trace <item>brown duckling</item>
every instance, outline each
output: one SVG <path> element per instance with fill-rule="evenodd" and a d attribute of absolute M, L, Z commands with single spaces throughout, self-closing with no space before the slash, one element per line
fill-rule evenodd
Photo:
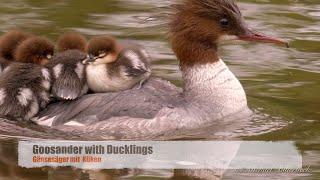
<path fill-rule="evenodd" d="M 88 64 L 86 70 L 87 76 L 87 80 L 89 87 L 92 91 L 100 93 L 107 92 L 112 92 L 121 91 L 133 88 L 136 84 L 140 83 L 140 87 L 151 75 L 151 67 L 150 63 L 151 59 L 149 55 L 144 48 L 138 45 L 134 44 L 128 44 L 124 47 L 119 44 L 113 37 L 107 36 L 99 36 L 101 37 L 96 37 L 89 41 L 88 48 L 88 53 L 90 57 L 90 60 L 82 63 Z"/>
<path fill-rule="evenodd" d="M 58 50 L 58 52 L 63 52 L 69 50 L 78 50 L 84 52 L 86 52 L 87 41 L 85 37 L 79 33 L 75 32 L 69 32 L 60 36 L 57 42 Z"/>
<path fill-rule="evenodd" d="M 15 61 L 23 63 L 32 63 L 36 64 L 43 65 L 47 64 L 52 57 L 54 53 L 54 45 L 48 39 L 41 37 L 32 37 L 22 42 L 17 48 L 14 54 L 14 57 Z"/>
<path fill-rule="evenodd" d="M 16 49 L 19 45 L 21 43 L 27 39 L 32 37 L 33 35 L 29 33 L 24 32 L 20 30 L 14 30 L 10 31 L 1 36 L 0 41 L 0 57 L 1 57 L 7 60 L 12 61 L 14 60 L 14 54 L 16 50 Z"/>
<path fill-rule="evenodd" d="M 58 44 L 59 53 L 56 54 L 48 65 L 47 67 L 52 70 L 54 80 L 52 87 L 52 95 L 56 98 L 64 100 L 73 100 L 87 93 L 89 88 L 88 87 L 86 81 L 85 67 L 82 63 L 83 60 L 87 59 L 87 55 L 85 52 L 87 42 L 86 41 L 85 37 L 77 33 L 66 33 L 60 37 L 57 44 Z"/>

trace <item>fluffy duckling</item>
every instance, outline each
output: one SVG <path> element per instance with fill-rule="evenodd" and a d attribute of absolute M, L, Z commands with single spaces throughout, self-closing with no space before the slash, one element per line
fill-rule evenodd
<path fill-rule="evenodd" d="M 0 41 L 0 57 L 10 61 L 14 60 L 14 53 L 19 45 L 21 43 L 27 39 L 32 37 L 34 35 L 18 30 L 14 30 L 10 31 L 1 36 Z"/>
<path fill-rule="evenodd" d="M 12 62 L 5 59 L 1 57 L 0 58 L 0 74 L 1 74 L 8 69 L 6 68 L 9 67 L 9 66 Z"/>
<path fill-rule="evenodd" d="M 81 35 L 77 33 L 66 33 L 59 38 L 58 43 L 58 48 L 60 52 L 54 56 L 50 62 L 47 67 L 52 70 L 53 74 L 54 81 L 52 87 L 52 95 L 56 98 L 63 100 L 73 100 L 87 93 L 89 88 L 88 87 L 86 81 L 85 67 L 82 63 L 83 60 L 87 59 L 87 54 L 84 52 L 86 47 L 86 39 Z"/>
<path fill-rule="evenodd" d="M 48 39 L 41 37 L 32 37 L 22 42 L 17 48 L 14 54 L 14 57 L 15 61 L 23 63 L 31 63 L 35 64 L 44 65 L 48 63 L 52 57 L 54 53 L 54 45 Z"/>
<path fill-rule="evenodd" d="M 80 50 L 78 51 L 86 52 L 86 48 L 87 42 L 86 38 L 82 35 L 76 32 L 69 32 L 60 36 L 57 42 L 58 50 L 58 52 L 63 52 L 69 50 Z"/>
<path fill-rule="evenodd" d="M 3 72 L 0 79 L 0 116 L 8 118 L 12 120 L 27 121 L 34 117 L 38 113 L 41 108 L 45 108 L 49 102 L 50 98 L 51 76 L 48 68 L 42 67 L 36 64 L 12 63 L 7 71 Z"/>
<path fill-rule="evenodd" d="M 89 60 L 82 63 L 88 64 L 86 69 L 87 77 L 87 81 L 90 89 L 95 92 L 99 93 L 108 92 L 112 92 L 121 91 L 133 88 L 137 83 L 140 83 L 140 88 L 143 82 L 149 78 L 151 73 L 150 64 L 150 57 L 146 51 L 141 46 L 135 45 L 128 45 L 125 47 L 121 47 L 113 37 L 107 36 L 102 36 L 100 37 L 96 37 L 89 41 L 88 48 Z"/>

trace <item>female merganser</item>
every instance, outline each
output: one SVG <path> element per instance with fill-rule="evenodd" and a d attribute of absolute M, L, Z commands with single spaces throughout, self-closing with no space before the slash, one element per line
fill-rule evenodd
<path fill-rule="evenodd" d="M 58 46 L 59 52 L 54 56 L 50 62 L 47 67 L 52 70 L 53 74 L 53 78 L 52 93 L 53 97 L 57 98 L 61 100 L 73 100 L 87 93 L 89 89 L 86 80 L 85 67 L 82 63 L 83 60 L 87 59 L 87 55 L 85 51 L 87 44 L 85 37 L 77 33 L 67 33 L 61 36 L 58 41 Z"/>
<path fill-rule="evenodd" d="M 90 60 L 83 62 L 86 64 L 88 64 L 86 69 L 87 75 L 87 81 L 90 89 L 95 92 L 99 93 L 108 92 L 113 92 L 126 90 L 131 88 L 140 82 L 140 88 L 144 82 L 150 77 L 151 73 L 150 65 L 151 59 L 145 49 L 140 46 L 131 44 L 125 47 L 121 47 L 112 36 L 103 36 L 99 37 L 96 37 L 90 40 L 88 44 L 88 52 Z"/>
<path fill-rule="evenodd" d="M 39 111 L 42 108 L 46 107 L 50 100 L 50 91 L 51 77 L 49 69 L 40 66 L 35 64 L 23 63 L 12 63 L 7 71 L 3 72 L 0 79 L 0 116 L 5 117 L 11 120 L 27 121 L 34 117 Z"/>
<path fill-rule="evenodd" d="M 41 37 L 32 37 L 22 42 L 17 48 L 14 54 L 14 57 L 15 61 L 23 63 L 32 63 L 42 65 L 44 65 L 48 63 L 52 57 L 54 53 L 54 45 L 48 39 Z"/>
<path fill-rule="evenodd" d="M 218 40 L 227 35 L 235 36 L 242 40 L 272 43 L 287 45 L 284 41 L 256 33 L 248 27 L 238 7 L 233 0 L 182 0 L 182 2 L 175 6 L 176 11 L 172 17 L 170 25 L 170 36 L 172 47 L 180 62 L 184 84 L 183 90 L 166 81 L 158 79 L 150 79 L 140 90 L 136 89 L 114 93 L 86 95 L 76 101 L 68 103 L 54 103 L 41 113 L 37 122 L 43 125 L 53 126 L 61 130 L 79 134 L 85 137 L 92 136 L 97 138 L 138 139 L 157 138 L 172 134 L 192 131 L 214 125 L 215 122 L 221 127 L 224 122 L 226 127 L 236 122 L 238 116 L 243 115 L 247 117 L 251 112 L 247 105 L 247 100 L 245 92 L 240 82 L 218 56 Z"/>
<path fill-rule="evenodd" d="M 21 43 L 25 40 L 33 36 L 34 35 L 18 30 L 13 30 L 11 31 L 10 31 L 1 36 L 0 41 L 0 57 L 10 61 L 14 60 L 14 54 L 16 49 L 19 45 Z"/>

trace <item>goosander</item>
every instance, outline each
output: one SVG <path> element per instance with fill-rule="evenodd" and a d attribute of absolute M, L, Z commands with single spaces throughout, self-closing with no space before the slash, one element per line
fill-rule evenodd
<path fill-rule="evenodd" d="M 12 61 L 14 60 L 14 53 L 16 49 L 19 45 L 21 43 L 25 40 L 33 36 L 34 35 L 18 30 L 13 30 L 11 31 L 10 31 L 1 36 L 0 41 L 0 57 L 1 57 L 7 60 Z"/>
<path fill-rule="evenodd" d="M 85 67 L 82 63 L 83 60 L 87 59 L 86 49 L 87 43 L 85 37 L 78 33 L 74 32 L 70 32 L 64 34 L 60 36 L 57 43 L 59 52 L 54 56 L 50 62 L 47 67 L 52 70 L 54 78 L 52 88 L 52 95 L 56 98 L 62 100 L 73 100 L 87 93 L 89 89 L 86 80 Z"/>
<path fill-rule="evenodd" d="M 69 50 L 74 50 L 76 49 L 83 52 L 86 52 L 87 42 L 86 38 L 82 35 L 76 32 L 69 32 L 60 36 L 57 42 L 58 50 L 58 52 L 63 52 Z"/>
<path fill-rule="evenodd" d="M 32 37 L 22 42 L 17 48 L 14 54 L 14 57 L 15 61 L 23 63 L 32 63 L 42 65 L 44 65 L 48 63 L 52 57 L 54 53 L 54 45 L 48 39 L 41 37 Z"/>
<path fill-rule="evenodd" d="M 131 44 L 123 48 L 112 36 L 100 36 L 94 38 L 89 41 L 88 46 L 88 52 L 90 59 L 84 62 L 84 64 L 88 64 L 86 69 L 87 77 L 87 81 L 90 89 L 95 92 L 100 93 L 121 91 L 129 89 L 136 85 L 138 83 L 140 83 L 140 87 L 149 78 L 151 74 L 150 61 L 150 57 L 146 50 L 140 46 Z"/>
<path fill-rule="evenodd" d="M 51 77 L 49 69 L 40 66 L 35 64 L 25 63 L 12 63 L 9 69 L 2 73 L 0 80 L 0 116 L 8 118 L 10 120 L 17 121 L 27 121 L 34 117 L 40 110 L 46 107 L 50 100 L 50 95 Z"/>
<path fill-rule="evenodd" d="M 241 40 L 289 45 L 285 41 L 260 34 L 251 30 L 246 23 L 236 3 L 232 0 L 183 0 L 175 6 L 175 13 L 171 16 L 170 31 L 170 37 L 173 50 L 179 59 L 184 83 L 183 90 L 177 87 L 167 81 L 155 78 L 149 79 L 141 89 L 133 89 L 126 91 L 103 94 L 93 94 L 84 96 L 75 101 L 68 103 L 61 102 L 53 104 L 39 114 L 37 124 L 50 126 L 63 131 L 76 133 L 85 137 L 91 136 L 104 139 L 114 138 L 121 139 L 146 139 L 150 137 L 159 137 L 176 133 L 188 132 L 207 127 L 215 123 L 219 124 L 224 122 L 228 125 L 235 122 L 232 117 L 242 116 L 246 117 L 251 114 L 243 86 L 218 55 L 218 41 L 222 40 L 225 35 L 234 36 Z"/>

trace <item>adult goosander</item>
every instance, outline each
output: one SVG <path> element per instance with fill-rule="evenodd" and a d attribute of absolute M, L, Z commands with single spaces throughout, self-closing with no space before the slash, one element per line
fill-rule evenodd
<path fill-rule="evenodd" d="M 87 59 L 87 54 L 85 53 L 87 44 L 85 37 L 77 33 L 71 32 L 73 33 L 66 33 L 60 37 L 57 43 L 59 52 L 55 55 L 47 66 L 53 72 L 53 76 L 52 93 L 53 97 L 57 98 L 61 100 L 73 100 L 87 93 L 89 88 L 88 89 L 86 78 L 85 67 L 82 63 L 83 60 Z"/>
<path fill-rule="evenodd" d="M 129 89 L 139 83 L 141 88 L 143 83 L 150 77 L 151 73 L 150 63 L 151 63 L 150 57 L 146 51 L 140 46 L 131 44 L 123 48 L 112 36 L 101 36 L 93 38 L 89 41 L 88 46 L 88 52 L 90 59 L 84 62 L 84 64 L 88 64 L 86 68 L 87 80 L 90 89 L 95 92 L 100 93 L 121 91 Z"/>
<path fill-rule="evenodd" d="M 191 131 L 206 127 L 216 122 L 224 122 L 226 118 L 242 114 L 246 115 L 251 113 L 247 105 L 247 100 L 245 92 L 240 82 L 218 56 L 218 41 L 225 35 L 235 36 L 242 40 L 288 45 L 285 41 L 259 34 L 252 31 L 245 22 L 243 17 L 237 5 L 231 0 L 183 0 L 175 7 L 176 13 L 171 17 L 170 30 L 170 36 L 172 47 L 180 62 L 184 83 L 183 90 L 166 81 L 159 79 L 151 79 L 140 89 L 134 89 L 126 91 L 113 93 L 86 95 L 76 101 L 68 103 L 54 103 L 41 113 L 37 122 L 42 125 L 53 126 L 58 129 L 79 134 L 85 136 L 93 136 L 98 138 L 138 139 L 165 135 L 176 132 Z"/>
<path fill-rule="evenodd" d="M 22 42 L 16 49 L 14 56 L 15 61 L 23 63 L 32 63 L 42 65 L 44 65 L 48 63 L 52 57 L 54 53 L 54 45 L 48 39 L 41 37 L 32 37 Z"/>
<path fill-rule="evenodd" d="M 33 36 L 32 34 L 27 33 L 20 30 L 12 30 L 8 32 L 1 36 L 0 41 L 0 57 L 1 57 L 7 60 L 12 61 L 14 60 L 14 53 L 16 49 L 19 45 L 21 43 L 25 40 Z"/>

